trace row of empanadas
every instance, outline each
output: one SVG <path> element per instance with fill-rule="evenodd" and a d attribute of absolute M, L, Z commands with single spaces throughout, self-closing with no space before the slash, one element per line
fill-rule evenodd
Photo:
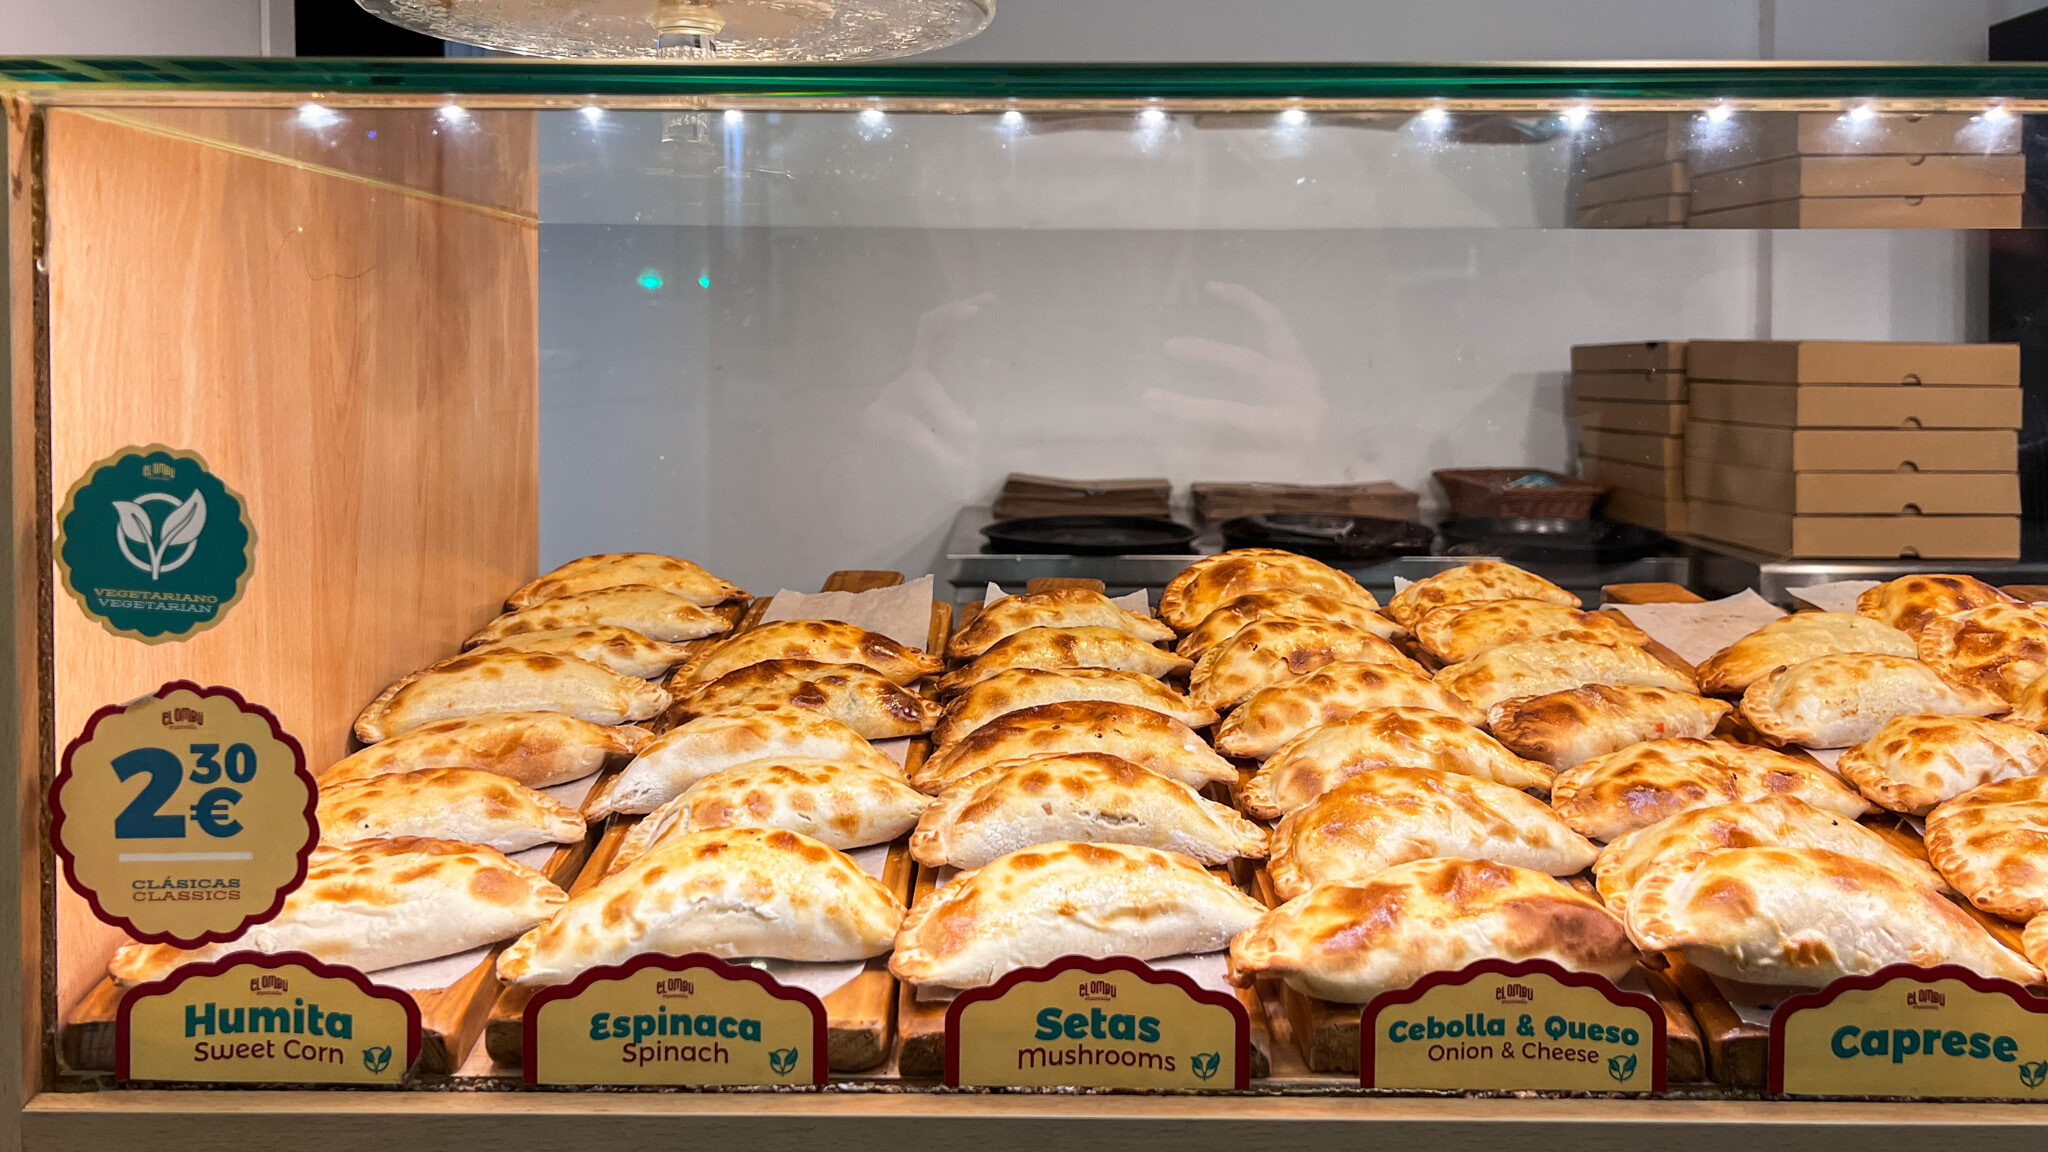
<path fill-rule="evenodd" d="M 1008 635 L 939 681 L 940 692 L 954 695 L 1003 671 L 1019 668 L 1058 670 L 1074 668 L 1096 668 L 1132 672 L 1156 678 L 1186 674 L 1194 663 L 1114 627 L 1080 626 L 1072 627 L 1030 627 Z"/>
<path fill-rule="evenodd" d="M 1391 665 L 1419 672 L 1421 668 L 1388 641 L 1362 629 L 1333 621 L 1273 619 L 1248 624 L 1223 642 L 1205 651 L 1190 675 L 1190 701 L 1198 707 L 1225 711 L 1265 688 L 1295 680 L 1338 661 Z"/>
<path fill-rule="evenodd" d="M 1647 644 L 1650 637 L 1624 619 L 1607 613 L 1582 611 L 1567 604 L 1537 599 L 1509 599 L 1445 604 L 1428 611 L 1415 626 L 1416 641 L 1435 658 L 1447 664 L 1465 661 L 1503 645 L 1546 637 L 1557 636 L 1596 643 Z"/>
<path fill-rule="evenodd" d="M 529 711 L 556 712 L 599 724 L 616 724 L 653 718 L 669 705 L 670 697 L 660 686 L 575 657 L 519 652 L 496 652 L 483 654 L 469 653 L 437 663 L 392 684 L 365 708 L 354 724 L 355 735 L 366 743 L 374 743 L 430 723 L 488 713 Z"/>
<path fill-rule="evenodd" d="M 975 619 L 951 638 L 946 653 L 956 659 L 975 659 L 1006 638 L 1028 629 L 1095 627 L 1111 628 L 1149 644 L 1173 640 L 1175 632 L 1154 617 L 1122 608 L 1101 593 L 1083 588 L 1066 588 L 1043 592 L 1009 596 L 987 603 Z"/>
<path fill-rule="evenodd" d="M 1349 575 L 1307 557 L 1275 549 L 1249 548 L 1210 555 L 1188 566 L 1164 587 L 1158 606 L 1159 617 L 1178 633 L 1190 633 L 1213 611 L 1242 596 L 1268 590 L 1284 590 L 1329 596 L 1371 609 L 1378 607 L 1376 600 Z"/>
<path fill-rule="evenodd" d="M 731 627 L 725 617 L 699 606 L 687 598 L 647 585 L 633 584 L 579 592 L 544 601 L 500 615 L 470 637 L 463 647 L 473 648 L 528 633 L 598 626 L 623 627 L 655 641 L 679 642 L 719 635 Z"/>
<path fill-rule="evenodd" d="M 1307 730 L 1372 708 L 1419 708 L 1443 713 L 1472 726 L 1484 726 L 1485 713 L 1419 672 L 1392 665 L 1355 662 L 1338 662 L 1296 679 L 1260 690 L 1233 710 L 1216 729 L 1215 748 L 1227 756 L 1266 757 Z"/>
<path fill-rule="evenodd" d="M 1446 714 L 1416 707 L 1368 708 L 1340 720 L 1310 728 L 1278 748 L 1245 783 L 1240 800 L 1247 813 L 1272 820 L 1293 811 L 1356 775 L 1397 768 L 1435 769 L 1477 778 L 1514 789 L 1549 791 L 1553 774 L 1546 766 L 1516 756 L 1486 734 Z"/>
<path fill-rule="evenodd" d="M 1512 698 L 1494 706 L 1488 713 L 1489 728 L 1500 742 L 1515 753 L 1560 769 L 1570 768 L 1589 759 L 1648 740 L 1708 737 L 1733 705 L 1668 688 L 1634 685 L 1595 684 L 1541 695 Z"/>
<path fill-rule="evenodd" d="M 1185 723 L 1151 708 L 1109 700 L 1076 699 L 1038 705 L 1004 713 L 925 759 L 911 774 L 911 783 L 929 793 L 937 793 L 955 781 L 996 764 L 1045 754 L 1105 752 L 1197 789 L 1208 783 L 1229 783 L 1238 780 L 1238 772 Z"/>
<path fill-rule="evenodd" d="M 825 716 L 798 708 L 759 705 L 715 713 L 684 723 L 647 742 L 616 778 L 593 812 L 597 815 L 652 812 L 708 776 L 749 762 L 772 758 L 838 761 L 901 777 L 902 767 L 847 726 Z"/>
<path fill-rule="evenodd" d="M 1868 802 L 1817 763 L 1764 748 L 1705 739 L 1669 739 L 1640 743 L 1584 762 L 1558 774 L 1552 789 L 1552 806 L 1574 830 L 1595 840 L 1608 841 L 1696 808 L 1785 794 L 1851 819 L 1874 810 Z"/>
<path fill-rule="evenodd" d="M 740 668 L 770 660 L 798 660 L 866 666 L 901 686 L 942 671 L 940 658 L 845 622 L 825 620 L 787 620 L 762 624 L 703 651 L 679 667 L 667 685 L 676 695 L 685 697 Z"/>
<path fill-rule="evenodd" d="M 1890 719 L 1904 715 L 1995 715 L 2007 711 L 2009 704 L 1992 692 L 1949 682 L 1930 666 L 1915 659 L 1871 653 L 1849 653 L 1815 657 L 1772 672 L 1753 682 L 1743 693 L 1740 712 L 1757 732 L 1776 742 L 1818 748 L 1849 747 L 1869 739 Z"/>
<path fill-rule="evenodd" d="M 836 720 L 870 741 L 910 736 L 931 731 L 942 713 L 938 704 L 864 666 L 802 659 L 772 659 L 733 670 L 679 700 L 669 714 L 678 722 L 729 710 L 774 706 L 797 708 Z"/>
<path fill-rule="evenodd" d="M 1250 624 L 1272 619 L 1323 620 L 1352 626 L 1391 641 L 1408 635 L 1408 630 L 1386 618 L 1367 603 L 1320 594 L 1280 588 L 1272 588 L 1236 597 L 1207 614 L 1175 647 L 1176 653 L 1194 660 Z"/>
<path fill-rule="evenodd" d="M 1695 669 L 1701 692 L 1737 696 L 1757 680 L 1780 668 L 1821 656 L 1855 653 L 1908 657 L 1917 655 L 1913 638 L 1883 622 L 1864 616 L 1843 613 L 1801 612 L 1774 620 L 1709 657 Z"/>
<path fill-rule="evenodd" d="M 984 725 L 1008 713 L 1043 704 L 1081 700 L 1111 701 L 1154 710 L 1197 729 L 1215 722 L 1216 712 L 1192 704 L 1187 698 L 1156 679 L 1139 673 L 1087 668 L 1058 669 L 1010 669 L 996 674 L 953 697 L 932 737 L 941 750 L 961 740 Z"/>
<path fill-rule="evenodd" d="M 740 763 L 705 776 L 632 826 L 616 851 L 608 871 L 616 871 L 677 837 L 699 832 L 736 828 L 784 829 L 797 832 L 842 851 L 892 841 L 914 828 L 930 801 L 897 774 L 845 761 L 792 757 L 771 757 Z"/>

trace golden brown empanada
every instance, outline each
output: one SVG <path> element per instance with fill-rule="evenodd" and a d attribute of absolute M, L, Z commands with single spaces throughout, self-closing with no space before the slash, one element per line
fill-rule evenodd
<path fill-rule="evenodd" d="M 941 672 L 944 663 L 937 657 L 844 622 L 824 620 L 792 620 L 766 623 L 730 638 L 691 659 L 678 669 L 668 685 L 678 696 L 685 696 L 740 668 L 777 658 L 866 665 L 899 686 Z"/>
<path fill-rule="evenodd" d="M 2022 690 L 2048 671 L 2048 613 L 2033 605 L 1996 603 L 1932 619 L 1918 632 L 1917 644 L 1919 657 L 1951 681 L 1988 690 L 2011 702 L 2018 699 Z"/>
<path fill-rule="evenodd" d="M 620 963 L 647 952 L 677 956 L 701 951 L 723 958 L 774 958 L 808 961 L 853 961 L 887 952 L 903 917 L 903 907 L 889 889 L 844 854 L 801 834 L 783 829 L 727 828 L 679 836 L 579 893 L 544 924 L 516 940 L 498 958 L 499 977 L 523 986 L 561 984 L 593 967 Z"/>
<path fill-rule="evenodd" d="M 1917 655 L 1912 637 L 1874 618 L 1845 613 L 1802 612 L 1771 621 L 1699 663 L 1695 673 L 1703 693 L 1737 695 L 1763 676 L 1782 667 L 1819 656 L 1862 652 L 1907 657 Z"/>
<path fill-rule="evenodd" d="M 1507 699 L 1489 710 L 1489 726 L 1500 743 L 1518 754 L 1562 769 L 1645 740 L 1709 736 L 1734 705 L 1667 688 L 1632 685 L 1593 684 L 1563 691 Z"/>
<path fill-rule="evenodd" d="M 946 651 L 953 659 L 970 659 L 981 654 L 1006 637 L 1033 627 L 1109 627 L 1150 644 L 1173 640 L 1174 632 L 1154 617 L 1124 609 L 1099 592 L 1083 588 L 1063 588 L 1044 592 L 1007 596 L 986 605 L 973 621 L 953 636 Z"/>
<path fill-rule="evenodd" d="M 1437 682 L 1482 710 L 1514 697 L 1549 694 L 1589 684 L 1643 685 L 1690 693 L 1697 690 L 1691 675 L 1662 661 L 1641 647 L 1624 643 L 1607 644 L 1549 637 L 1503 645 L 1464 662 L 1447 666 L 1438 673 Z"/>
<path fill-rule="evenodd" d="M 1608 841 L 1693 809 L 1732 802 L 1758 800 L 1773 795 L 1789 795 L 1830 812 L 1853 818 L 1875 810 L 1859 795 L 1818 764 L 1769 749 L 1714 740 L 1668 739 L 1643 742 L 1584 762 L 1558 774 L 1552 788 L 1552 805 L 1571 827 L 1594 840 Z"/>
<path fill-rule="evenodd" d="M 1263 757 L 1274 754 L 1282 745 L 1311 728 L 1376 708 L 1420 708 L 1443 713 L 1471 726 L 1484 725 L 1484 713 L 1417 672 L 1392 665 L 1338 661 L 1306 676 L 1261 690 L 1235 708 L 1217 729 L 1214 743 L 1218 751 L 1230 756 Z"/>
<path fill-rule="evenodd" d="M 464 648 L 474 648 L 523 633 L 564 630 L 596 625 L 624 627 L 656 641 L 678 642 L 720 635 L 731 628 L 725 617 L 697 605 L 687 598 L 647 585 L 623 585 L 567 595 L 500 615 L 465 641 Z"/>
<path fill-rule="evenodd" d="M 1039 755 L 1102 751 L 1198 789 L 1211 782 L 1235 783 L 1238 770 L 1211 749 L 1199 734 L 1180 721 L 1148 708 L 1105 700 L 1069 700 L 1008 712 L 926 759 L 910 774 L 913 785 L 934 795 L 953 782 L 995 764 Z"/>
<path fill-rule="evenodd" d="M 1016 851 L 981 868 L 960 873 L 919 900 L 904 921 L 889 964 L 892 974 L 911 984 L 964 988 L 982 987 L 1017 969 L 1042 965 L 1067 955 L 1149 958 L 1220 950 L 1264 911 L 1257 902 L 1188 857 L 1134 845 L 1055 842 Z"/>
<path fill-rule="evenodd" d="M 1981 784 L 2048 772 L 2048 736 L 2020 726 L 1973 716 L 1914 715 L 1893 717 L 1865 742 L 1841 753 L 1836 770 L 1872 802 L 1889 810 L 1918 815 Z"/>
<path fill-rule="evenodd" d="M 1593 863 L 1599 850 L 1572 830 L 1543 802 L 1513 788 L 1470 776 L 1424 768 L 1387 768 L 1354 776 L 1284 816 L 1273 832 L 1269 874 L 1282 899 L 1292 899 L 1322 884 L 1357 885 L 1388 868 L 1418 860 L 1445 857 L 1492 861 L 1560 876 L 1576 874 Z"/>
<path fill-rule="evenodd" d="M 901 767 L 848 727 L 819 714 L 795 708 L 758 708 L 718 713 L 692 720 L 650 740 L 618 775 L 593 810 L 593 815 L 651 812 L 706 777 L 751 761 L 772 758 L 822 759 L 840 761 L 900 776 Z"/>
<path fill-rule="evenodd" d="M 1989 691 L 1951 683 L 1931 667 L 1915 659 L 1866 653 L 1819 656 L 1773 672 L 1751 684 L 1740 701 L 1742 715 L 1758 733 L 1775 742 L 1818 748 L 1849 747 L 1868 739 L 1891 718 L 1902 715 L 1996 715 L 2009 709 L 2005 701 Z"/>
<path fill-rule="evenodd" d="M 2048 775 L 2027 775 L 1980 785 L 1937 805 L 1925 819 L 1925 844 L 1930 862 L 1955 889 L 1984 911 L 2016 921 L 2029 921 L 2048 912 Z"/>
<path fill-rule="evenodd" d="M 2006 722 L 2025 726 L 2037 730 L 2048 730 L 2048 676 L 2043 676 L 2022 688 L 2013 703 L 2010 713 L 2002 717 Z"/>
<path fill-rule="evenodd" d="M 1019 849 L 1057 841 L 1131 844 L 1169 850 L 1213 866 L 1238 857 L 1264 857 L 1266 832 L 1226 806 L 1201 798 L 1191 787 L 1101 751 L 1044 755 L 990 766 L 950 784 L 925 811 L 908 843 L 913 858 L 923 865 L 978 868 Z"/>
<path fill-rule="evenodd" d="M 999 716 L 1033 706 L 1064 701 L 1103 700 L 1149 708 L 1197 729 L 1216 722 L 1214 711 L 1198 707 L 1156 679 L 1136 673 L 1101 669 L 1078 668 L 1061 670 L 1017 669 L 1005 670 L 969 688 L 947 704 L 943 718 L 934 732 L 934 742 L 943 750 Z"/>
<path fill-rule="evenodd" d="M 748 593 L 691 562 L 659 554 L 630 552 L 592 555 L 573 560 L 545 574 L 516 591 L 507 601 L 508 608 L 518 609 L 575 594 L 627 585 L 647 585 L 685 598 L 698 605 L 709 606 L 748 598 Z"/>
<path fill-rule="evenodd" d="M 544 793 L 484 770 L 465 768 L 436 768 L 371 777 L 348 783 L 321 783 L 316 812 L 322 843 L 338 844 L 361 840 L 415 837 L 479 844 L 510 854 L 544 844 L 581 842 L 585 835 L 585 821 L 581 813 Z"/>
<path fill-rule="evenodd" d="M 653 640 L 630 629 L 611 625 L 590 625 L 581 627 L 519 633 L 469 649 L 471 655 L 504 652 L 531 652 L 567 656 L 602 665 L 620 674 L 646 679 L 660 677 L 689 654 L 688 645 Z"/>
<path fill-rule="evenodd" d="M 1268 820 L 1284 816 L 1356 775 L 1394 768 L 1427 768 L 1459 773 L 1517 789 L 1548 791 L 1553 774 L 1546 766 L 1517 757 L 1484 733 L 1446 714 L 1420 707 L 1368 708 L 1343 719 L 1308 729 L 1276 750 L 1244 785 L 1239 801 L 1248 813 Z"/>
<path fill-rule="evenodd" d="M 1181 572 L 1163 590 L 1158 607 L 1160 617 L 1177 632 L 1188 633 L 1210 613 L 1233 599 L 1258 591 L 1280 589 L 1326 595 L 1354 602 L 1368 608 L 1378 608 L 1377 601 L 1349 575 L 1318 561 L 1297 554 L 1273 549 L 1254 548 L 1233 550 L 1204 558 Z"/>
<path fill-rule="evenodd" d="M 1586 612 L 1562 603 L 1536 599 L 1508 599 L 1447 604 L 1431 609 L 1414 625 L 1417 643 L 1443 663 L 1462 662 L 1502 645 L 1560 634 L 1592 643 L 1648 644 L 1649 636 L 1624 619 L 1602 612 Z"/>
<path fill-rule="evenodd" d="M 1856 608 L 1859 615 L 1873 618 L 1914 636 L 1934 618 L 1996 603 L 2015 604 L 2012 597 L 1974 577 L 1954 574 L 1919 574 L 1898 578 L 1866 590 L 1858 596 Z"/>
<path fill-rule="evenodd" d="M 1934 888 L 1904 882 L 1898 872 L 1852 856 L 1820 849 L 1760 847 L 1727 849 L 1658 866 L 1636 882 L 1628 900 L 1629 933 L 1645 951 L 1674 951 L 1707 972 L 1734 980 L 1770 985 L 1822 987 L 1843 976 L 1868 974 L 1891 964 L 1958 964 L 1986 976 L 2038 984 L 2041 973 L 1999 943 L 1971 917 Z"/>
<path fill-rule="evenodd" d="M 792 707 L 815 712 L 841 722 L 871 741 L 929 733 L 941 715 L 940 705 L 862 665 L 779 659 L 748 665 L 728 673 L 681 699 L 671 713 L 680 721 L 718 712 L 764 707 Z"/>
<path fill-rule="evenodd" d="M 109 970 L 117 983 L 128 985 L 161 979 L 185 964 L 217 959 L 234 952 L 306 952 L 323 961 L 370 972 L 454 954 L 514 936 L 547 919 L 567 901 L 562 890 L 539 873 L 485 846 L 424 838 L 392 838 L 315 848 L 305 880 L 288 897 L 276 918 L 251 926 L 234 940 L 186 950 L 163 944 L 129 944 L 117 950 Z"/>
<path fill-rule="evenodd" d="M 576 658 L 542 654 L 509 652 L 480 655 L 466 654 L 436 663 L 387 687 L 357 718 L 353 731 L 364 743 L 375 743 L 425 724 L 487 713 L 530 711 L 559 712 L 595 723 L 614 724 L 653 718 L 669 705 L 669 695 L 657 685 Z"/>
<path fill-rule="evenodd" d="M 1394 595 L 1387 605 L 1387 614 L 1397 622 L 1412 629 L 1416 627 L 1426 612 L 1443 605 L 1509 599 L 1534 599 L 1576 608 L 1582 603 L 1577 596 L 1534 574 L 1513 565 L 1497 561 L 1477 561 L 1447 569 L 1409 585 Z"/>
<path fill-rule="evenodd" d="M 601 725 L 559 713 L 526 711 L 485 713 L 426 724 L 365 748 L 333 764 L 320 777 L 321 788 L 398 772 L 447 767 L 471 767 L 489 771 L 535 789 L 583 778 L 601 769 L 609 756 L 634 754 L 652 735 L 644 729 L 628 725 Z"/>
<path fill-rule="evenodd" d="M 1156 678 L 1186 674 L 1194 663 L 1115 628 L 1085 626 L 1081 627 L 1035 627 L 1018 631 L 997 642 L 969 663 L 940 679 L 939 687 L 942 694 L 956 694 L 1003 671 L 1015 668 L 1058 670 L 1073 668 L 1099 668 L 1138 673 Z"/>
<path fill-rule="evenodd" d="M 899 775 L 839 761 L 795 758 L 771 758 L 751 761 L 705 777 L 634 825 L 621 843 L 606 873 L 614 872 L 679 837 L 693 833 L 728 828 L 780 828 L 801 833 L 835 849 L 846 850 L 892 841 L 913 828 L 930 799 L 906 784 Z"/>
<path fill-rule="evenodd" d="M 1598 902 L 1542 872 L 1485 861 L 1449 858 L 1420 860 L 1385 870 L 1359 885 L 1321 885 L 1271 911 L 1232 943 L 1229 958 L 1232 980 L 1245 987 L 1261 976 L 1276 976 L 1306 995 L 1342 1003 L 1366 1003 L 1382 993 L 1409 987 L 1428 974 L 1457 970 L 1483 959 L 1554 961 L 1567 969 L 1620 980 L 1639 960 L 1618 919 Z"/>
<path fill-rule="evenodd" d="M 1231 599 L 1207 615 L 1174 647 L 1177 654 L 1193 659 L 1226 640 L 1248 624 L 1270 619 L 1327 620 L 1358 627 L 1388 641 L 1409 636 L 1409 631 L 1365 604 L 1325 595 L 1281 589 L 1268 589 Z"/>
<path fill-rule="evenodd" d="M 2022 936 L 2022 949 L 2029 962 L 2039 969 L 2048 970 L 2048 915 L 2035 917 L 2026 924 Z"/>
<path fill-rule="evenodd" d="M 1387 641 L 1361 629 L 1335 622 L 1274 619 L 1252 623 L 1204 653 L 1190 675 L 1190 698 L 1196 705 L 1225 711 L 1262 689 L 1299 678 L 1338 661 L 1385 664 L 1421 672 L 1420 666 Z"/>

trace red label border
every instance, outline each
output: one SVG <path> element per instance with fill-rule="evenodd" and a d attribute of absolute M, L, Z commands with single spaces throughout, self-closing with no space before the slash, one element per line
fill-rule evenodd
<path fill-rule="evenodd" d="M 1943 980 L 1955 980 L 1980 993 L 2006 995 L 2019 1009 L 2036 1014 L 2048 1014 L 2048 998 L 2036 996 L 2014 982 L 1988 977 L 1960 965 L 1946 964 L 1927 967 L 1896 963 L 1869 974 L 1841 978 L 1820 989 L 1801 993 L 1783 1001 L 1773 1013 L 1769 1029 L 1769 1053 L 1766 1091 L 1773 1095 L 1787 1095 L 1784 1088 L 1786 1053 L 1785 1029 L 1794 1013 L 1828 1006 L 1847 992 L 1878 989 L 1895 981 L 1906 980 L 1927 985 Z"/>

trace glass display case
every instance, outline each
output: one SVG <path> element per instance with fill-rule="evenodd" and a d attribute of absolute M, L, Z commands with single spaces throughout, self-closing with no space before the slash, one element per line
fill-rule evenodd
<path fill-rule="evenodd" d="M 2048 922 L 1926 863 L 1953 788 L 1894 803 L 1836 759 L 1868 739 L 1781 730 L 1717 654 L 1788 609 L 1824 609 L 1844 636 L 1767 666 L 1868 653 L 1906 715 L 1969 714 L 2004 759 L 1954 768 L 1976 785 L 2048 772 L 2028 710 L 2048 626 L 2048 548 L 2042 547 L 2040 145 L 2048 71 L 2022 65 L 693 68 L 496 60 L 3 59 L 13 788 L 9 794 L 11 1076 L 23 1148 L 296 1146 L 332 1139 L 504 1146 L 1109 1141 L 1137 1146 L 1568 1139 L 1579 1145 L 2039 1146 L 2048 1095 Z M 1461 719 L 1416 772 L 1482 760 L 1562 856 L 1522 912 L 1539 947 L 1431 953 L 1426 926 L 1352 959 L 1426 968 L 1347 996 L 1246 945 L 1312 869 L 1265 772 L 1295 744 L 1245 735 L 1252 700 L 1333 660 L 1417 677 L 1412 706 Z M 1515 701 L 1615 683 L 1685 698 L 1633 739 L 1720 737 L 1793 760 L 1867 853 L 1886 853 L 1911 901 L 1832 875 L 1751 918 L 1827 962 L 1775 981 L 1714 970 L 1715 945 L 1634 921 L 1591 860 L 1650 820 L 1559 824 L 1554 778 L 1615 718 L 1578 713 L 1517 744 Z M 1151 674 L 1119 764 L 1183 737 L 1130 786 L 1244 848 L 1097 860 L 1117 834 L 976 835 L 949 785 L 1005 763 L 984 684 L 1046 666 Z M 1499 626 L 1652 662 L 1636 671 L 1469 669 L 1489 648 L 1420 626 L 1431 595 L 1481 574 L 1533 619 Z M 780 785 L 717 802 L 797 810 L 860 784 L 852 834 L 815 815 L 727 819 L 689 802 L 759 734 L 674 735 L 735 714 L 772 708 Z M 1098 923 L 1058 869 L 1134 869 L 1159 937 Z M 1303 628 L 1311 601 L 1344 618 L 1342 644 L 1254 659 L 1239 627 Z M 1950 637 L 1896 598 L 1995 614 L 1997 655 Z M 1463 932 L 1472 877 L 1415 876 L 1444 936 Z M 1495 860 L 1451 834 L 1401 867 Z M 1010 638 L 1031 625 L 1086 631 L 1035 657 Z M 1258 591 L 1299 597 L 1219 624 L 1208 613 Z M 979 869 L 988 906 L 941 908 Z M 809 831 L 710 841 L 727 822 Z M 1382 763 L 1359 751 L 1306 797 Z M 2048 871 L 2046 825 L 2012 866 Z M 1070 858 L 1017 862 L 1043 839 Z"/>

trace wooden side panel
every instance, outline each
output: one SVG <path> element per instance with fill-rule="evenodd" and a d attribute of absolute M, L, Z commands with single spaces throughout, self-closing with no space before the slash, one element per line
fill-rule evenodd
<path fill-rule="evenodd" d="M 199 453 L 246 500 L 257 543 L 245 598 L 218 625 L 186 642 L 150 646 L 108 634 L 60 595 L 54 621 L 55 738 L 74 735 L 92 708 L 140 695 L 173 676 L 232 685 L 275 710 L 318 769 L 344 753 L 348 721 L 386 682 L 449 651 L 534 569 L 537 553 L 537 230 L 533 220 L 79 111 L 48 114 L 48 159 L 52 500 L 56 502 L 91 463 L 126 446 L 160 442 Z M 100 975 L 114 941 L 67 892 L 60 901 L 59 1005 L 67 1009 Z"/>

